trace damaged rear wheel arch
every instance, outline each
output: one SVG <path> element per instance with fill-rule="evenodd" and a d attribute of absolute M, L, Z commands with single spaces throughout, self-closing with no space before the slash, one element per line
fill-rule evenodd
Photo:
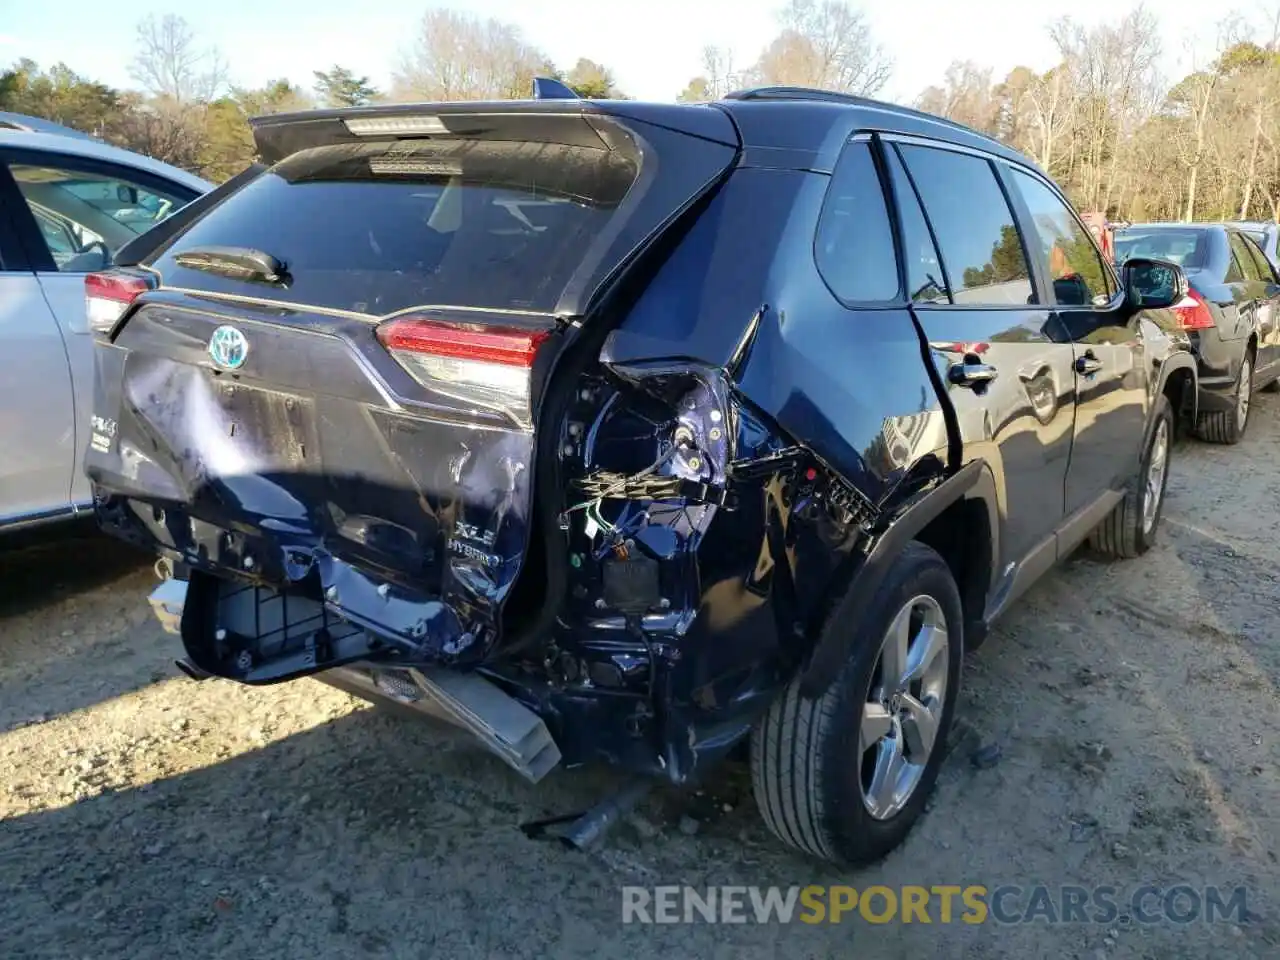
<path fill-rule="evenodd" d="M 964 570 L 960 586 L 967 630 L 973 629 L 973 637 L 965 639 L 970 650 L 985 637 L 985 603 L 990 590 L 997 551 L 994 483 L 985 462 L 974 460 L 910 505 L 882 531 L 853 573 L 833 609 L 866 609 L 898 556 L 914 542 L 941 542 L 950 546 L 951 556 L 939 550 L 955 576 L 956 566 L 977 561 L 978 570 Z M 811 699 L 821 696 L 849 657 L 852 632 L 823 630 L 801 678 L 800 694 Z"/>

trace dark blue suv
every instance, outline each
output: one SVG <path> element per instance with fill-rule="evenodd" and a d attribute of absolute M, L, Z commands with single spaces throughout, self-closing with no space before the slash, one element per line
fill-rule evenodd
<path fill-rule="evenodd" d="M 311 675 L 368 697 L 408 705 L 461 724 L 533 781 L 555 766 L 604 761 L 641 776 L 689 784 L 740 745 L 749 753 L 758 805 L 778 836 L 810 854 L 856 864 L 880 857 L 905 837 L 936 777 L 954 715 L 962 656 L 1021 592 L 1086 538 L 1113 557 L 1143 554 L 1158 526 L 1176 417 L 1195 415 L 1195 364 L 1169 307 L 1185 297 L 1186 281 L 1176 264 L 1132 258 L 1117 275 L 1054 184 L 1022 156 L 970 130 L 908 109 L 815 91 L 769 87 L 698 105 L 579 101 L 544 83 L 546 97 L 522 102 L 401 105 L 263 117 L 253 123 L 261 163 L 167 221 L 86 284 L 98 328 L 95 430 L 87 460 L 101 522 L 111 533 L 158 550 L 168 576 L 152 600 L 183 642 L 186 673 L 259 685 Z M 617 813 L 617 802 L 578 819 L 565 835 L 585 843 Z"/>

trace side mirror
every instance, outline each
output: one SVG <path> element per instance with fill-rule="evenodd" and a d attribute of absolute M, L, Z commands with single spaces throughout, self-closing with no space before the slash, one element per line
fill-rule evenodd
<path fill-rule="evenodd" d="M 1132 311 L 1167 308 L 1178 303 L 1189 294 L 1189 283 L 1181 267 L 1169 261 L 1143 258 L 1131 258 L 1123 264 L 1121 272 L 1127 304 Z"/>

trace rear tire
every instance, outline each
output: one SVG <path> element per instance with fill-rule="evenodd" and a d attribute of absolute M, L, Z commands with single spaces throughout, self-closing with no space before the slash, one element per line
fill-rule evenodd
<path fill-rule="evenodd" d="M 1167 397 L 1161 395 L 1157 397 L 1154 421 L 1145 445 L 1138 469 L 1129 484 L 1125 496 L 1090 536 L 1090 545 L 1098 552 L 1110 557 L 1126 559 L 1141 556 L 1154 544 L 1161 516 L 1166 489 L 1174 426 L 1173 412 Z"/>
<path fill-rule="evenodd" d="M 1259 392 L 1274 393 L 1280 392 L 1280 379 L 1275 379 L 1268 382 L 1264 387 L 1260 388 Z"/>
<path fill-rule="evenodd" d="M 942 763 L 957 699 L 964 645 L 962 607 L 956 583 L 944 560 L 932 548 L 912 541 L 894 563 L 870 606 L 861 610 L 851 610 L 849 594 L 838 603 L 823 632 L 854 630 L 850 657 L 817 701 L 801 697 L 799 676 L 781 693 L 751 734 L 751 763 L 754 798 L 766 823 L 777 836 L 797 850 L 840 864 L 859 867 L 882 858 L 903 841 L 922 811 Z"/>
<path fill-rule="evenodd" d="M 1253 372 L 1252 351 L 1246 348 L 1232 396 L 1233 404 L 1231 410 L 1200 413 L 1197 426 L 1197 435 L 1205 441 L 1230 445 L 1237 444 L 1244 436 L 1252 403 L 1252 376 Z"/>

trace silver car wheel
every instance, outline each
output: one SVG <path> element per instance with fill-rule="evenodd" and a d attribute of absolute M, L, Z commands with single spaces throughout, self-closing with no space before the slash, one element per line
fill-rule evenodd
<path fill-rule="evenodd" d="M 1167 470 L 1169 447 L 1169 436 L 1168 421 L 1162 418 L 1158 421 L 1148 459 L 1143 504 L 1143 532 L 1147 535 L 1151 534 L 1155 526 L 1167 475 Z"/>
<path fill-rule="evenodd" d="M 871 679 L 860 726 L 859 755 L 862 798 L 866 809 L 874 819 L 885 820 L 900 812 L 912 798 L 935 746 L 948 693 L 948 636 L 945 616 L 939 603 L 931 596 L 920 594 L 902 606 L 887 629 Z"/>

